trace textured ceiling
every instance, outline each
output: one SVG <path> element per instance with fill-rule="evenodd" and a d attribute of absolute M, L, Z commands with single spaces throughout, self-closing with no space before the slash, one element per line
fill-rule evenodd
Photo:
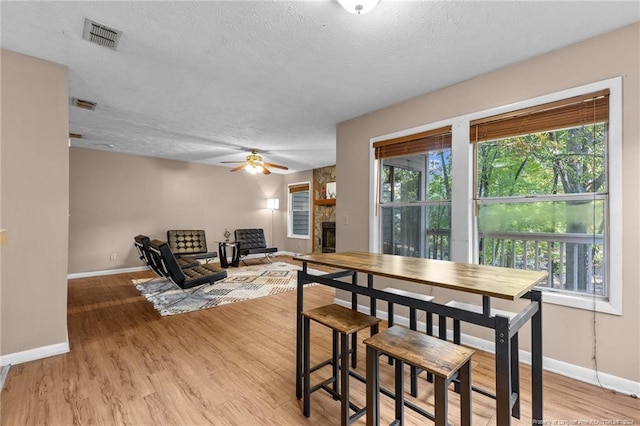
<path fill-rule="evenodd" d="M 84 134 L 84 139 L 72 140 L 72 145 L 149 156 L 219 165 L 224 160 L 242 160 L 251 147 L 263 152 L 265 161 L 288 165 L 292 172 L 335 164 L 335 125 L 343 121 L 585 39 L 640 20 L 640 2 L 557 2 L 401 1 L 381 0 L 377 8 L 362 17 L 345 12 L 335 1 L 126 2 L 1 2 L 2 47 L 69 66 L 69 96 L 95 101 L 99 106 L 92 112 L 70 106 L 70 132 Z M 115 51 L 81 39 L 85 17 L 122 31 L 121 43 Z"/>

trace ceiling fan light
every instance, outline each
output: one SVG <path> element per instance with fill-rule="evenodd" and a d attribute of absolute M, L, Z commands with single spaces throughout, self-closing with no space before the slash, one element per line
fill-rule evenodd
<path fill-rule="evenodd" d="M 252 164 L 245 168 L 245 170 L 251 174 L 255 174 L 263 172 L 263 167 L 260 165 Z"/>
<path fill-rule="evenodd" d="M 377 4 L 379 0 L 337 0 L 344 9 L 353 14 L 361 15 L 366 13 L 372 10 Z"/>

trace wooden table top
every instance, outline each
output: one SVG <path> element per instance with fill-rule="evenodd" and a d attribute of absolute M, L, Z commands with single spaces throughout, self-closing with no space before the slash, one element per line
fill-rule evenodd
<path fill-rule="evenodd" d="M 311 263 L 403 280 L 412 282 L 509 300 L 516 300 L 548 277 L 545 271 L 530 271 L 500 267 L 392 255 L 364 252 L 343 252 L 341 253 L 324 253 L 295 256 L 294 259 Z"/>

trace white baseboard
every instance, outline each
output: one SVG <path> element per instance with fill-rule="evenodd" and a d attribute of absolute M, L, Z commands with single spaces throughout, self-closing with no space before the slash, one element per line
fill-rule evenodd
<path fill-rule="evenodd" d="M 96 271 L 76 273 L 68 274 L 67 278 L 70 279 L 84 278 L 91 277 L 108 275 L 133 272 L 146 271 L 150 269 L 144 266 L 138 266 L 140 267 L 135 267 L 116 269 Z"/>
<path fill-rule="evenodd" d="M 14 365 L 36 360 L 52 356 L 68 353 L 70 350 L 68 339 L 67 341 L 56 344 L 41 347 L 28 350 L 0 356 L 0 366 L 10 365 Z"/>
<path fill-rule="evenodd" d="M 601 387 L 634 397 L 640 396 L 640 382 L 637 382 L 602 372 L 598 372 L 597 375 L 595 370 L 575 365 L 562 361 L 546 357 L 543 357 L 543 366 L 544 370 L 577 380 L 590 384 Z M 495 346 L 493 342 L 483 339 L 462 333 L 461 336 L 461 344 L 491 353 L 495 353 Z M 529 351 L 519 350 L 519 361 L 530 366 L 531 362 L 531 354 Z M 406 317 L 395 315 L 395 323 L 409 327 L 409 321 Z M 333 303 L 350 308 L 351 308 L 351 302 L 335 298 Z M 370 314 L 369 306 L 358 305 L 358 311 Z M 386 311 L 377 312 L 377 316 L 385 320 L 388 320 Z M 418 329 L 426 329 L 426 323 L 418 321 Z M 438 336 L 438 326 L 434 322 L 434 335 Z M 453 339 L 453 331 L 449 329 L 447 335 L 449 339 Z"/>
<path fill-rule="evenodd" d="M 108 275 L 135 272 L 146 271 L 150 269 L 144 266 L 140 266 L 138 267 L 134 267 L 115 269 L 95 271 L 75 273 L 68 274 L 67 279 L 74 279 Z M 298 255 L 297 253 L 285 251 L 279 251 L 272 254 L 271 258 L 281 255 L 285 255 L 294 256 Z M 245 259 L 256 259 L 264 257 L 265 255 L 259 254 L 245 256 Z M 219 262 L 219 258 L 215 258 L 211 261 L 215 262 Z"/>
<path fill-rule="evenodd" d="M 4 365 L 0 366 L 0 393 L 2 390 L 5 382 L 11 365 Z"/>

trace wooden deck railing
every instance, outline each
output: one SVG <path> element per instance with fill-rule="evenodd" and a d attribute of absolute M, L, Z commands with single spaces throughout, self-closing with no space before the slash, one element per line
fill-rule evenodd
<path fill-rule="evenodd" d="M 510 268 L 547 271 L 549 275 L 547 281 L 539 286 L 551 289 L 607 297 L 605 262 L 606 256 L 603 235 L 514 232 L 486 232 L 479 235 L 479 263 Z M 450 249 L 450 230 L 440 229 L 431 229 L 426 231 L 425 246 L 421 252 L 417 247 L 409 247 L 401 243 L 385 244 L 383 253 L 426 258 L 448 260 Z"/>

